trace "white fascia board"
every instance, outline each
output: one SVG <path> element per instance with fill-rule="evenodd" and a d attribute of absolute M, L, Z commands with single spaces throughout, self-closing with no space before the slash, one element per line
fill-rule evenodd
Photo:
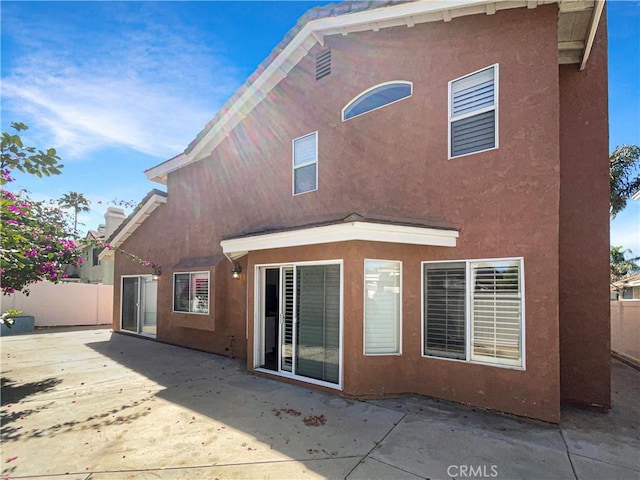
<path fill-rule="evenodd" d="M 145 174 L 149 180 L 166 185 L 166 177 L 168 173 L 182 167 L 189 163 L 189 157 L 183 153 L 169 160 L 146 171 Z"/>
<path fill-rule="evenodd" d="M 98 257 L 100 261 L 107 260 L 111 260 L 115 258 L 115 255 L 113 251 L 105 248 L 100 252 Z"/>
<path fill-rule="evenodd" d="M 600 1 L 596 0 L 589 30 L 587 35 L 586 44 L 581 64 L 580 66 L 580 70 L 584 70 L 590 54 L 593 44 L 599 23 L 602 12 L 604 8 L 605 2 L 604 0 Z"/>
<path fill-rule="evenodd" d="M 369 222 L 351 222 L 346 223 L 264 234 L 220 241 L 221 246 L 225 255 L 232 261 L 245 255 L 250 251 L 263 250 L 358 240 L 378 242 L 449 247 L 455 247 L 459 234 L 457 230 L 433 229 L 434 228 L 393 225 Z"/>
<path fill-rule="evenodd" d="M 147 201 L 135 214 L 127 223 L 125 227 L 115 236 L 111 242 L 111 245 L 118 247 L 139 227 L 158 206 L 167 202 L 167 197 L 156 194 L 154 194 Z M 111 251 L 108 249 L 104 249 L 99 255 L 99 259 L 106 257 L 106 252 Z"/>

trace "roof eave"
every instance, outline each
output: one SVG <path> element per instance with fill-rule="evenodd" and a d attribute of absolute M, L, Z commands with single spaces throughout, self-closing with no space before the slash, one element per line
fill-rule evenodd
<path fill-rule="evenodd" d="M 165 184 L 169 173 L 208 156 L 227 135 L 240 123 L 280 80 L 286 77 L 289 72 L 307 53 L 317 43 L 324 44 L 324 36 L 340 34 L 345 35 L 355 32 L 404 25 L 412 28 L 415 24 L 436 21 L 450 21 L 456 17 L 479 14 L 491 15 L 502 9 L 523 8 L 533 9 L 540 5 L 551 4 L 560 4 L 560 14 L 588 9 L 590 2 L 579 0 L 568 2 L 564 0 L 516 0 L 508 2 L 489 0 L 418 0 L 418 1 L 308 21 L 256 78 L 250 85 L 241 87 L 246 89 L 236 98 L 233 97 L 220 111 L 224 111 L 220 118 L 206 133 L 202 132 L 202 138 L 192 149 L 146 171 L 147 179 Z M 561 63 L 580 63 L 581 70 L 585 67 L 591 50 L 604 4 L 596 0 L 587 37 L 584 42 L 565 42 L 567 49 L 576 50 L 579 43 L 580 61 L 573 57 Z M 559 50 L 563 49 L 559 41 Z"/>
<path fill-rule="evenodd" d="M 110 239 L 110 244 L 114 247 L 120 247 L 124 241 L 130 237 L 133 233 L 151 214 L 158 206 L 167 202 L 167 196 L 156 193 L 153 193 L 126 222 L 121 230 L 116 233 L 114 237 Z M 105 248 L 99 253 L 99 261 L 108 258 L 113 258 L 113 249 Z"/>
<path fill-rule="evenodd" d="M 384 224 L 365 221 L 355 221 L 342 223 L 305 228 L 227 239 L 220 242 L 224 253 L 230 261 L 234 261 L 252 251 L 331 243 L 349 241 L 365 241 L 449 247 L 455 247 L 459 233 L 457 229 L 439 229 L 424 227 Z"/>

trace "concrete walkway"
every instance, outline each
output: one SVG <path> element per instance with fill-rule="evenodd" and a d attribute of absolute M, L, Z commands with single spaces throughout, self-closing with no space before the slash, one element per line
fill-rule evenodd
<path fill-rule="evenodd" d="M 112 333 L 108 328 L 65 328 L 2 338 L 2 478 L 58 478 L 83 480 L 168 479 L 291 478 L 406 479 L 490 478 L 501 479 L 640 479 L 640 412 L 637 402 L 640 392 L 640 372 L 618 362 L 613 362 L 613 411 L 607 415 L 570 409 L 563 412 L 562 428 L 412 396 L 364 402 L 345 399 L 245 373 L 245 362 Z"/>

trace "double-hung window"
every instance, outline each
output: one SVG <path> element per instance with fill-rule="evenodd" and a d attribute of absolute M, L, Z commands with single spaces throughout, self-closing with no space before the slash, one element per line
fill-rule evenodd
<path fill-rule="evenodd" d="M 177 312 L 209 314 L 209 272 L 191 272 L 189 273 L 174 273 L 174 295 L 173 310 Z"/>
<path fill-rule="evenodd" d="M 492 260 L 448 262 L 423 262 L 423 306 L 424 322 L 423 355 L 429 356 L 520 367 L 524 366 L 523 268 L 521 259 L 498 259 Z"/>
<path fill-rule="evenodd" d="M 395 261 L 373 260 L 365 260 L 364 342 L 364 354 L 369 355 L 401 354 L 401 262 Z"/>
<path fill-rule="evenodd" d="M 293 144 L 293 193 L 294 195 L 317 190 L 318 136 L 318 131 L 310 134 L 294 139 Z"/>
<path fill-rule="evenodd" d="M 498 66 L 497 64 L 449 82 L 449 158 L 455 157 L 497 148 L 498 144 L 498 117 L 497 113 L 498 97 Z"/>

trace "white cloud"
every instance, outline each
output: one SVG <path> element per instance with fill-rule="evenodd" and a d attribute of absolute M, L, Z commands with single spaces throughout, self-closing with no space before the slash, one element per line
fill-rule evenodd
<path fill-rule="evenodd" d="M 629 201 L 626 208 L 611 222 L 610 239 L 612 245 L 617 246 L 621 246 L 632 251 L 634 256 L 640 255 L 640 201 Z"/>
<path fill-rule="evenodd" d="M 50 28 L 44 36 L 34 24 L 22 24 L 20 29 L 15 28 L 15 36 L 24 41 L 27 48 L 17 49 L 21 56 L 11 60 L 12 68 L 3 67 L 2 90 L 3 109 L 20 116 L 11 120 L 24 121 L 32 127 L 33 133 L 54 146 L 68 157 L 79 159 L 93 151 L 105 147 L 121 146 L 162 158 L 167 158 L 183 150 L 239 84 L 235 70 L 222 56 L 195 34 L 189 32 L 183 36 L 176 34 L 176 25 L 159 24 L 147 15 L 140 24 L 128 25 L 126 21 L 109 34 L 97 32 L 93 38 L 77 43 L 77 32 L 72 28 L 67 32 Z"/>

